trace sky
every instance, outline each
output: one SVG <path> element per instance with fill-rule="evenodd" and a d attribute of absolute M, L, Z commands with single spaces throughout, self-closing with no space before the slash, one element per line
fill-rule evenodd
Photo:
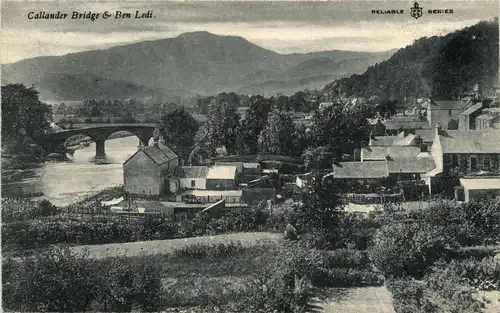
<path fill-rule="evenodd" d="M 185 32 L 208 31 L 215 34 L 240 36 L 259 46 L 281 53 L 297 53 L 330 50 L 368 51 L 372 52 L 388 50 L 405 47 L 418 38 L 444 34 L 498 16 L 499 0 L 437 1 L 419 1 L 424 11 L 423 16 L 416 20 L 408 13 L 415 2 L 388 0 L 358 1 L 354 0 L 313 2 L 285 1 L 227 1 L 95 1 L 41 1 L 25 0 L 21 1 L 1 1 L 1 24 L 2 28 L 0 57 L 3 64 L 39 56 L 60 55 L 88 50 L 105 49 L 110 47 L 143 41 L 175 37 Z M 50 13 L 62 12 L 71 15 L 72 11 L 100 13 L 101 17 L 93 21 L 87 19 L 41 20 L 28 19 L 29 12 L 43 12 Z M 154 19 L 102 19 L 102 13 L 106 11 L 113 13 L 118 10 L 135 14 L 136 9 L 142 12 L 153 11 Z M 403 15 L 372 15 L 371 10 L 388 10 L 405 10 Z M 436 15 L 428 14 L 427 9 L 453 9 L 454 14 Z"/>

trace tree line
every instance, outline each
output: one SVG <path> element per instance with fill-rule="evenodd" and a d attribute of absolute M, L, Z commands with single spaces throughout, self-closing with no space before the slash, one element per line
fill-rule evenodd
<path fill-rule="evenodd" d="M 322 107 L 314 106 L 309 119 L 296 123 L 290 113 L 286 111 L 276 103 L 276 98 L 257 95 L 248 98 L 248 106 L 243 117 L 237 112 L 236 102 L 220 100 L 212 101 L 207 113 L 207 119 L 205 123 L 199 124 L 185 108 L 179 108 L 164 116 L 160 122 L 163 136 L 170 145 L 193 164 L 203 164 L 205 159 L 217 156 L 222 150 L 231 155 L 246 155 L 269 154 L 297 157 L 303 157 L 308 165 L 320 165 L 326 161 L 329 155 L 340 157 L 344 153 L 352 154 L 354 148 L 360 148 L 362 140 L 367 138 L 370 130 L 366 118 L 370 115 L 369 111 L 361 107 L 346 109 L 342 103 L 335 103 Z"/>

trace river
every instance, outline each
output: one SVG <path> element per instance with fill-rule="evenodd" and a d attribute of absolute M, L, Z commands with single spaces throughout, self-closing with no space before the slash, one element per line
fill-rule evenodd
<path fill-rule="evenodd" d="M 89 195 L 106 188 L 123 184 L 123 162 L 137 151 L 138 138 L 134 136 L 107 140 L 105 144 L 107 159 L 107 164 L 96 164 L 91 161 L 95 155 L 95 143 L 82 149 L 76 150 L 71 160 L 66 162 L 44 163 L 33 168 L 21 171 L 7 179 L 2 179 L 2 196 L 31 195 L 37 193 L 43 193 L 43 198 L 58 206 L 68 205 L 80 200 Z"/>

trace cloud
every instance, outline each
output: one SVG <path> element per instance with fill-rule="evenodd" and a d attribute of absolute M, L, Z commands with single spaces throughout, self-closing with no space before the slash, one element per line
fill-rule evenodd
<path fill-rule="evenodd" d="M 412 3 L 407 1 L 350 1 L 304 2 L 168 2 L 127 1 L 83 2 L 61 1 L 55 2 L 3 2 L 2 14 L 3 42 L 1 49 L 3 63 L 44 55 L 57 55 L 94 49 L 103 49 L 118 45 L 141 41 L 167 38 L 191 31 L 207 31 L 222 35 L 234 35 L 243 37 L 256 44 L 281 53 L 302 52 L 335 49 L 366 51 L 379 51 L 402 47 L 421 37 L 444 34 L 482 20 L 491 19 L 498 9 L 498 1 L 426 1 L 420 5 L 425 8 L 453 8 L 455 13 L 451 15 L 426 15 L 418 20 L 412 19 L 409 14 L 388 16 L 371 14 L 371 9 L 404 9 L 408 11 Z M 86 20 L 29 20 L 26 15 L 30 12 L 69 12 L 74 11 L 100 12 L 152 10 L 156 18 L 139 20 L 99 19 L 93 22 Z"/>

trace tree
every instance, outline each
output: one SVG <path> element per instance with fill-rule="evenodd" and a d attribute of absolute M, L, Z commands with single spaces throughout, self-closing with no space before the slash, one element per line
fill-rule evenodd
<path fill-rule="evenodd" d="M 193 148 L 194 142 L 194 138 L 199 128 L 198 122 L 193 117 L 193 116 L 182 107 L 181 107 L 165 115 L 161 118 L 160 129 L 162 135 L 166 142 L 178 153 L 183 157 L 187 157 Z"/>
<path fill-rule="evenodd" d="M 459 124 L 458 126 L 458 122 L 454 119 L 452 119 L 448 122 L 447 129 L 450 130 L 458 130 Z"/>
<path fill-rule="evenodd" d="M 343 211 L 339 197 L 337 193 L 338 189 L 330 180 L 323 180 L 319 173 L 315 173 L 315 175 L 310 183 L 304 190 L 302 194 L 303 202 L 293 209 L 297 219 L 297 225 L 299 231 L 312 233 L 310 243 L 316 248 L 335 248 L 339 245 L 342 233 L 340 230 L 340 219 Z"/>
<path fill-rule="evenodd" d="M 28 88 L 21 84 L 9 84 L 1 87 L 2 127 L 2 136 L 24 136 L 38 141 L 44 133 L 50 129 L 50 125 L 48 121 L 52 120 L 52 113 L 49 107 L 44 103 L 39 100 L 37 91 L 32 87 Z"/>
<path fill-rule="evenodd" d="M 262 96 L 258 95 L 256 96 L 252 96 L 249 100 L 250 104 L 246 112 L 245 118 L 242 122 L 239 130 L 236 142 L 236 149 L 239 154 L 256 154 L 258 151 L 258 137 L 266 125 L 269 113 L 271 110 L 274 103 Z"/>
<path fill-rule="evenodd" d="M 318 147 L 311 147 L 305 150 L 302 156 L 303 161 L 304 159 L 304 164 L 306 168 L 310 170 L 313 169 L 320 169 L 324 167 L 329 159 L 330 154 L 328 146 L 320 146 Z M 330 165 L 331 168 L 331 164 Z"/>
<path fill-rule="evenodd" d="M 231 152 L 235 150 L 235 146 L 237 135 L 237 130 L 240 125 L 240 117 L 237 113 L 234 103 L 228 103 L 222 100 L 220 103 L 214 102 L 209 106 L 208 118 L 204 128 L 205 133 L 197 137 L 204 142 L 198 141 L 197 144 L 198 147 L 205 147 L 207 154 L 211 156 L 215 154 L 215 150 L 220 147 L 225 146 L 228 151 Z"/>
<path fill-rule="evenodd" d="M 290 117 L 281 113 L 277 109 L 269 115 L 267 123 L 260 135 L 258 140 L 260 153 L 268 153 L 288 156 L 292 155 L 295 141 L 294 134 L 295 136 L 295 128 L 293 122 Z"/>

